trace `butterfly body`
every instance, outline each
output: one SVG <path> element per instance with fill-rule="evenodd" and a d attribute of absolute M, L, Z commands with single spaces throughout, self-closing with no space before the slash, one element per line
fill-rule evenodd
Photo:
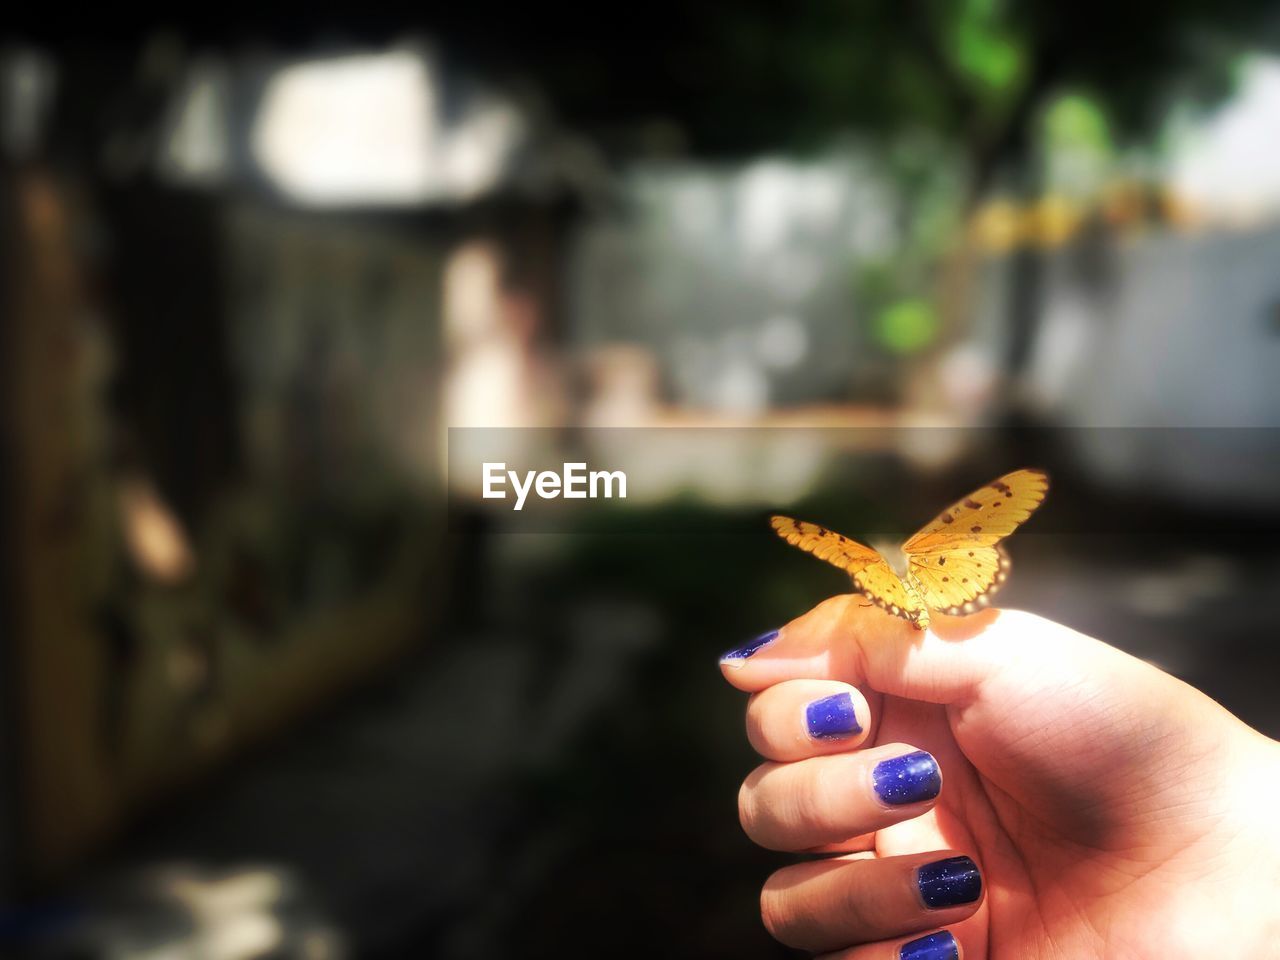
<path fill-rule="evenodd" d="M 875 550 L 899 578 L 905 581 L 909 573 L 909 560 L 900 543 L 878 538 L 870 541 L 871 548 Z"/>
<path fill-rule="evenodd" d="M 1043 500 L 1048 488 L 1048 476 L 1041 471 L 1024 469 L 1008 473 L 953 504 L 899 547 L 882 552 L 817 525 L 780 516 L 771 518 L 775 531 L 787 541 L 848 572 L 857 591 L 891 614 L 907 620 L 920 630 L 930 626 L 930 610 L 953 615 L 969 614 L 986 605 L 1007 579 L 1010 563 L 999 542 L 1025 521 Z"/>

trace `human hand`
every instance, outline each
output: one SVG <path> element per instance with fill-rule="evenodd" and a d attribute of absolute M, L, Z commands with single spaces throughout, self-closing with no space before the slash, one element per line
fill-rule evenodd
<path fill-rule="evenodd" d="M 1199 691 L 1156 668 L 1090 637 L 1027 613 L 991 610 L 966 618 L 938 617 L 930 631 L 922 633 L 851 596 L 834 597 L 786 626 L 772 642 L 727 654 L 720 663 L 727 681 L 750 694 L 746 731 L 754 748 L 768 760 L 745 780 L 738 799 L 743 827 L 754 841 L 770 849 L 835 854 L 780 869 L 766 881 L 760 906 L 767 929 L 784 944 L 849 960 L 956 960 L 1056 960 L 1081 958 L 1280 957 L 1280 826 L 1269 806 L 1280 793 L 1280 745 L 1253 730 Z"/>

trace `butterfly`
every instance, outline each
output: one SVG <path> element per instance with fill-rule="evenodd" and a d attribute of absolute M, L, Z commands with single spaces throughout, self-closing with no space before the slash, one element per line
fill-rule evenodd
<path fill-rule="evenodd" d="M 1010 561 L 1000 542 L 1025 521 L 1044 499 L 1048 489 L 1048 475 L 1035 469 L 1023 469 L 1004 474 L 946 509 L 901 545 L 902 562 L 896 570 L 878 551 L 818 525 L 781 516 L 772 516 L 770 525 L 785 541 L 849 572 L 856 590 L 881 608 L 923 630 L 930 625 L 930 610 L 953 615 L 972 613 L 984 606 L 1007 579 Z"/>

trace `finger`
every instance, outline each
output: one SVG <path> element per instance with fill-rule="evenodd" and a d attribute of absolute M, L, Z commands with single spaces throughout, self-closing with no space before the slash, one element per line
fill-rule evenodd
<path fill-rule="evenodd" d="M 942 787 L 941 770 L 932 755 L 900 742 L 858 752 L 816 757 L 789 763 L 766 762 L 748 776 L 739 792 L 739 813 L 744 830 L 755 843 L 773 850 L 801 851 L 841 841 L 919 816 L 932 807 Z"/>
<path fill-rule="evenodd" d="M 919 937 L 905 938 L 860 946 L 834 953 L 824 954 L 814 960 L 963 960 L 964 953 L 959 941 L 950 931 L 943 930 Z"/>
<path fill-rule="evenodd" d="M 893 695 L 936 703 L 952 703 L 967 697 L 991 670 L 1037 646 L 1026 642 L 1016 646 L 1012 643 L 1019 624 L 1039 618 L 1005 614 L 993 609 L 965 617 L 936 616 L 929 631 L 919 631 L 905 621 L 876 608 L 863 605 L 858 594 L 833 597 L 783 627 L 724 655 L 719 663 L 727 681 L 746 692 L 755 692 L 785 680 L 803 677 L 840 680 Z"/>
<path fill-rule="evenodd" d="M 953 852 L 929 852 L 906 856 L 872 859 L 836 859 L 795 864 L 777 871 L 766 881 L 761 898 L 762 917 L 772 936 L 788 946 L 809 951 L 823 951 L 851 945 L 912 935 L 966 919 L 978 909 L 984 892 L 980 871 L 972 858 Z"/>
<path fill-rule="evenodd" d="M 877 846 L 877 833 L 871 832 L 851 837 L 835 843 L 821 844 L 804 852 L 814 854 L 847 855 L 874 852 Z"/>
<path fill-rule="evenodd" d="M 746 721 L 748 739 L 754 749 L 768 760 L 789 761 L 851 750 L 865 741 L 871 728 L 870 707 L 861 693 L 849 684 L 826 680 L 791 680 L 772 686 L 752 696 L 747 706 Z"/>

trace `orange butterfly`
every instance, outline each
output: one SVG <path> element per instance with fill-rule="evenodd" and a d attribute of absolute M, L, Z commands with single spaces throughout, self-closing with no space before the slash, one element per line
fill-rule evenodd
<path fill-rule="evenodd" d="M 999 542 L 1013 532 L 1042 502 L 1048 490 L 1048 475 L 1039 470 L 1021 469 L 1002 476 L 949 507 L 901 546 L 902 561 L 894 567 L 877 551 L 820 526 L 782 516 L 771 517 L 772 528 L 789 543 L 849 572 L 856 590 L 893 615 L 904 618 L 921 630 L 928 628 L 930 610 L 954 615 L 971 613 L 985 605 L 1007 578 L 1010 562 Z"/>

